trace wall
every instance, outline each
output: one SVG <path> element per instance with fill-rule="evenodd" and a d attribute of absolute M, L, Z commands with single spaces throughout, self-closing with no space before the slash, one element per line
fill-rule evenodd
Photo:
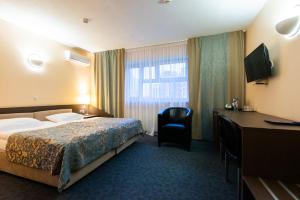
<path fill-rule="evenodd" d="M 275 30 L 275 25 L 279 20 L 292 15 L 296 11 L 293 4 L 296 1 L 280 0 L 269 0 L 253 22 L 247 30 L 246 39 L 246 53 L 247 55 L 257 47 L 260 43 L 264 42 L 267 46 L 269 50 L 270 56 L 273 61 L 275 66 L 273 70 L 274 77 L 270 78 L 268 85 L 257 85 L 250 83 L 247 84 L 246 89 L 246 103 L 252 105 L 259 112 L 294 120 L 300 121 L 300 39 L 300 34 L 292 39 L 288 39 L 278 34 Z"/>
<path fill-rule="evenodd" d="M 0 21 L 0 25 L 1 29 L 0 34 L 0 107 L 32 106 L 41 105 L 48 105 L 71 104 L 79 103 L 79 96 L 83 94 L 90 94 L 90 67 L 84 67 L 74 63 L 64 60 L 64 51 L 71 48 L 49 39 L 35 34 L 17 27 L 4 21 Z M 30 69 L 27 63 L 27 56 L 33 53 L 39 54 L 43 58 L 45 63 L 42 71 L 37 72 Z M 83 50 L 72 49 L 88 56 L 92 56 L 91 54 Z"/>

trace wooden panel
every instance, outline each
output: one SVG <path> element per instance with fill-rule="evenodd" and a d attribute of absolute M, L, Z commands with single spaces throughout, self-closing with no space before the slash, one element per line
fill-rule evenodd
<path fill-rule="evenodd" d="M 300 185 L 298 184 L 290 184 L 283 182 L 283 183 L 287 188 L 289 190 L 299 199 L 300 199 Z"/>
<path fill-rule="evenodd" d="M 263 179 L 263 180 L 270 189 L 278 199 L 289 200 L 294 200 L 294 199 L 281 185 L 280 186 L 278 182 L 273 180 Z"/>
<path fill-rule="evenodd" d="M 288 120 L 268 115 L 255 112 L 238 112 L 216 109 L 215 112 L 217 112 L 226 116 L 236 123 L 240 128 L 253 128 L 268 129 L 289 130 L 299 131 L 300 133 L 300 126 L 294 126 L 276 125 L 265 122 L 264 120 L 279 120 L 287 122 L 291 121 L 289 120 Z"/>
<path fill-rule="evenodd" d="M 300 127 L 294 126 L 275 125 L 264 122 L 265 119 L 288 121 L 286 120 L 263 114 L 255 112 L 237 112 L 222 110 L 215 110 L 214 112 L 220 115 L 224 115 L 229 118 L 240 127 L 242 136 L 242 174 L 246 176 L 259 176 L 269 178 L 277 179 L 289 182 L 296 183 L 300 183 L 300 153 L 299 149 L 300 143 Z"/>
<path fill-rule="evenodd" d="M 283 200 L 292 200 L 299 199 L 300 189 L 296 184 L 287 184 L 280 181 L 269 179 L 263 179 L 258 177 L 254 177 L 244 176 L 243 181 L 246 185 L 248 190 L 251 191 L 252 196 L 257 200 L 272 200 L 276 199 Z M 249 196 L 244 194 L 242 199 L 252 199 Z"/>
<path fill-rule="evenodd" d="M 0 114 L 0 119 L 4 119 L 17 118 L 32 118 L 34 117 L 33 113 L 10 113 L 6 114 Z"/>
<path fill-rule="evenodd" d="M 242 165 L 241 167 L 243 176 L 247 176 L 260 177 L 272 179 L 290 183 L 300 183 L 300 153 L 299 149 L 300 143 L 300 126 L 273 125 L 265 122 L 265 120 L 290 121 L 276 117 L 255 112 L 236 112 L 217 109 L 214 111 L 214 115 L 224 115 L 229 118 L 240 127 L 242 136 Z M 289 185 L 296 195 L 298 193 L 297 186 L 293 185 Z M 284 188 L 280 187 L 279 196 L 282 195 Z M 279 185 L 273 184 L 271 186 L 276 188 Z M 290 197 L 287 198 L 283 196 L 283 199 L 289 199 Z"/>
<path fill-rule="evenodd" d="M 251 192 L 253 196 L 256 200 L 274 200 L 273 198 L 258 179 L 259 178 L 253 177 L 243 177 L 243 180 Z"/>
<path fill-rule="evenodd" d="M 293 183 L 300 183 L 300 153 L 299 149 L 300 141 L 300 134 L 296 133 L 293 131 L 287 130 L 283 132 L 279 130 L 265 129 L 247 129 L 242 131 L 242 171 L 243 175 L 248 176 L 258 176 L 262 177 L 282 180 Z"/>
<path fill-rule="evenodd" d="M 0 114 L 17 113 L 28 113 L 42 111 L 60 109 L 72 109 L 73 112 L 79 113 L 79 112 L 82 107 L 82 105 L 80 104 L 75 104 L 73 105 L 58 105 L 42 106 L 24 107 L 0 108 Z M 105 117 L 113 117 L 113 115 L 111 115 L 103 111 L 98 109 L 91 105 L 89 105 L 88 108 L 88 112 L 89 114 L 93 114 Z"/>

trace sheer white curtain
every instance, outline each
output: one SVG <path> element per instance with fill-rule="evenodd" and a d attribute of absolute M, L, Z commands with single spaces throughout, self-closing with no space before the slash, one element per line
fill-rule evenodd
<path fill-rule="evenodd" d="M 188 102 L 188 78 L 186 42 L 163 45 L 127 50 L 126 54 L 125 63 L 125 117 L 129 117 L 139 119 L 142 121 L 144 129 L 146 130 L 149 135 L 154 135 L 154 133 L 157 129 L 157 115 L 161 109 L 173 106 L 187 106 Z"/>

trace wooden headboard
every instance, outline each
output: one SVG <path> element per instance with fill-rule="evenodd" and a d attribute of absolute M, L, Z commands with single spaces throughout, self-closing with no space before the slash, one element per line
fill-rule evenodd
<path fill-rule="evenodd" d="M 0 108 L 0 114 L 20 113 L 31 113 L 41 111 L 51 110 L 64 109 L 72 109 L 73 112 L 79 113 L 80 109 L 81 111 L 82 105 L 80 104 L 75 104 L 71 105 L 60 105 L 42 106 L 24 107 L 16 107 L 4 108 Z M 98 109 L 95 107 L 91 105 L 88 105 L 87 108 L 89 114 L 93 114 L 98 115 L 104 117 L 113 117 L 113 116 L 103 111 Z"/>

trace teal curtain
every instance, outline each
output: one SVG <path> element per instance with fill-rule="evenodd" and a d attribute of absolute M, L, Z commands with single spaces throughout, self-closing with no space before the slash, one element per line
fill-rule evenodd
<path fill-rule="evenodd" d="M 200 80 L 201 90 L 201 125 L 202 138 L 208 140 L 212 140 L 212 112 L 215 107 L 221 108 L 225 105 L 227 97 L 227 48 L 228 34 L 219 34 L 221 35 L 210 36 L 202 38 L 201 60 L 200 64 L 201 68 Z"/>
<path fill-rule="evenodd" d="M 112 50 L 103 52 L 95 53 L 94 76 L 94 84 L 95 92 L 96 107 L 108 113 L 113 115 L 115 117 L 124 117 L 124 86 L 125 80 L 124 82 L 125 74 L 125 49 L 118 49 L 116 50 Z"/>
<path fill-rule="evenodd" d="M 214 108 L 223 108 L 226 103 L 230 103 L 233 97 L 239 98 L 241 107 L 244 103 L 244 94 L 245 80 L 243 60 L 244 58 L 244 34 L 242 31 L 226 33 L 216 35 L 193 38 L 188 40 L 188 56 L 194 59 L 190 61 L 196 60 L 199 62 L 189 62 L 189 74 L 193 74 L 193 76 L 200 76 L 196 79 L 190 80 L 190 90 L 194 90 L 196 84 L 201 87 L 191 93 L 194 94 L 201 93 L 197 99 L 200 105 L 199 107 L 191 106 L 191 108 L 199 112 L 197 119 L 198 121 L 193 123 L 201 130 L 194 135 L 199 135 L 201 139 L 210 140 L 214 140 L 213 131 L 213 126 L 212 117 Z M 192 42 L 197 39 L 199 45 L 195 49 L 195 42 Z M 199 58 L 195 59 L 196 52 L 200 52 Z"/>

